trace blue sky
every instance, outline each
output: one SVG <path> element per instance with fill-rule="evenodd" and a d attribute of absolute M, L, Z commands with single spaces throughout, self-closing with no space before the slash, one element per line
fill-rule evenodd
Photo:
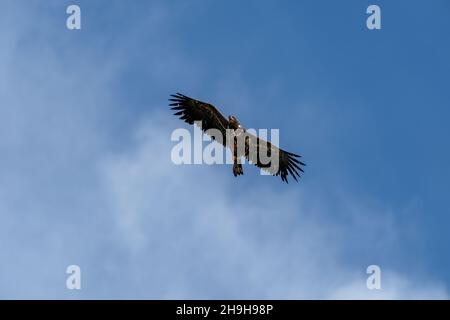
<path fill-rule="evenodd" d="M 448 298 L 450 258 L 448 253 L 450 214 L 447 202 L 450 181 L 449 118 L 450 93 L 448 89 L 450 9 L 449 1 L 246 1 L 93 1 L 3 1 L 0 16 L 0 153 L 0 298 L 192 298 Z M 178 91 L 216 104 L 226 115 L 235 114 L 246 128 L 280 128 L 280 143 L 285 149 L 303 154 L 308 166 L 301 184 L 282 184 L 279 178 L 260 176 L 257 169 L 246 165 L 244 177 L 234 178 L 230 166 L 175 166 L 170 162 L 171 131 L 186 125 L 173 117 L 167 106 L 168 95 Z M 78 264 L 82 271 L 82 290 L 72 292 L 65 287 L 67 265 Z M 382 291 L 366 290 L 366 268 L 375 263 L 382 269 Z M 382 13 L 382 30 L 370 31 L 366 28 L 366 7 L 378 3 Z M 82 12 L 82 30 L 66 30 L 66 7 L 78 3 Z"/>

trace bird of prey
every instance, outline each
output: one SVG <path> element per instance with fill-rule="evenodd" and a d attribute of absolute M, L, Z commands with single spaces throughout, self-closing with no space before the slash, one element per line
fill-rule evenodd
<path fill-rule="evenodd" d="M 297 159 L 302 157 L 296 154 L 288 152 L 278 148 L 269 142 L 261 139 L 251 134 L 247 133 L 235 116 L 229 116 L 227 119 L 211 104 L 194 99 L 179 93 L 173 95 L 169 98 L 171 109 L 177 111 L 173 114 L 178 116 L 188 124 L 200 124 L 203 131 L 208 134 L 213 129 L 218 130 L 224 138 L 230 131 L 235 133 L 232 143 L 226 143 L 226 139 L 216 139 L 226 147 L 231 149 L 233 156 L 233 173 L 235 177 L 244 173 L 240 159 L 243 156 L 251 163 L 261 168 L 272 175 L 281 177 L 282 181 L 288 183 L 288 176 L 289 174 L 298 182 L 297 178 L 301 178 L 299 172 L 305 172 L 301 167 L 306 165 Z M 265 153 L 272 159 L 278 159 L 276 167 L 263 161 L 260 156 L 260 152 Z M 238 152 L 237 139 L 242 132 L 245 136 L 245 140 L 244 147 Z"/>

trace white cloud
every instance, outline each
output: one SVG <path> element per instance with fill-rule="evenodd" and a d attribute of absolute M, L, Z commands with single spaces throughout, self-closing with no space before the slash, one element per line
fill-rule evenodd
<path fill-rule="evenodd" d="M 336 299 L 359 298 L 444 298 L 448 295 L 442 285 L 431 286 L 425 282 L 415 282 L 407 273 L 400 275 L 389 270 L 383 270 L 383 288 L 380 292 L 370 291 L 366 288 L 367 275 L 361 273 L 367 266 L 361 265 L 356 270 L 354 265 L 346 264 L 341 233 L 347 230 L 360 234 L 374 232 L 383 234 L 384 243 L 379 246 L 389 246 L 395 239 L 396 226 L 380 212 L 375 224 L 366 221 L 374 210 L 346 194 L 342 194 L 341 204 L 351 217 L 346 228 L 325 222 L 323 208 L 316 200 L 325 196 L 316 190 L 309 191 L 307 183 L 278 191 L 264 186 L 267 180 L 278 178 L 260 176 L 252 178 L 252 182 L 260 182 L 251 189 L 241 188 L 241 180 L 232 177 L 229 166 L 176 166 L 170 162 L 170 129 L 174 122 L 166 120 L 167 116 L 158 114 L 146 121 L 138 131 L 135 148 L 123 154 L 109 157 L 105 160 L 104 175 L 106 188 L 120 241 L 133 253 L 131 260 L 149 272 L 143 276 L 142 270 L 133 274 L 132 278 L 145 279 L 145 283 L 158 283 L 145 291 L 144 297 L 189 298 L 327 298 Z"/>

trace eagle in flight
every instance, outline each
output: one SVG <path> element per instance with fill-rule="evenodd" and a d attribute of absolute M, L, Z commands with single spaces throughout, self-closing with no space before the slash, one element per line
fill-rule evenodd
<path fill-rule="evenodd" d="M 235 116 L 229 116 L 227 119 L 211 104 L 194 99 L 179 93 L 173 95 L 169 98 L 171 109 L 177 111 L 173 114 L 178 116 L 188 124 L 199 124 L 204 132 L 209 135 L 212 128 L 221 133 L 224 138 L 230 131 L 234 133 L 233 141 L 231 143 L 225 139 L 219 139 L 219 142 L 231 149 L 233 156 L 233 174 L 236 176 L 243 174 L 243 169 L 239 159 L 243 156 L 251 163 L 261 168 L 270 174 L 281 177 L 282 181 L 288 183 L 288 178 L 289 174 L 298 182 L 297 178 L 301 178 L 299 172 L 305 172 L 301 167 L 306 165 L 297 159 L 302 157 L 296 154 L 288 152 L 278 148 L 269 142 L 261 139 L 247 132 L 241 125 Z M 265 152 L 272 159 L 278 158 L 278 162 L 275 166 L 263 161 L 260 154 Z M 243 148 L 238 148 L 237 140 L 241 134 L 245 134 Z M 211 137 L 217 141 L 216 136 Z"/>

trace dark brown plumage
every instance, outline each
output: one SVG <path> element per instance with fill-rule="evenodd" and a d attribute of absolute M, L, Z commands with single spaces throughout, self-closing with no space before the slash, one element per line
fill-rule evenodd
<path fill-rule="evenodd" d="M 176 111 L 174 115 L 178 116 L 187 123 L 192 124 L 197 121 L 201 121 L 202 125 L 202 130 L 206 132 L 210 129 L 218 129 L 224 138 L 228 128 L 239 134 L 245 134 L 245 149 L 242 153 L 237 150 L 236 141 L 232 150 L 234 161 L 233 172 L 235 176 L 243 174 L 242 165 L 237 161 L 242 155 L 250 162 L 273 175 L 281 177 L 282 181 L 288 183 L 288 179 L 289 173 L 297 182 L 300 177 L 299 172 L 305 172 L 301 167 L 306 165 L 297 159 L 302 156 L 285 151 L 274 146 L 270 143 L 246 132 L 235 117 L 231 116 L 227 119 L 212 105 L 189 97 L 178 93 L 169 98 L 171 109 Z M 278 154 L 279 163 L 276 169 L 267 164 L 259 158 L 260 151 L 264 154 L 276 156 Z M 220 140 L 225 147 L 226 145 L 226 138 Z M 255 150 L 259 152 L 250 152 L 250 150 Z"/>

